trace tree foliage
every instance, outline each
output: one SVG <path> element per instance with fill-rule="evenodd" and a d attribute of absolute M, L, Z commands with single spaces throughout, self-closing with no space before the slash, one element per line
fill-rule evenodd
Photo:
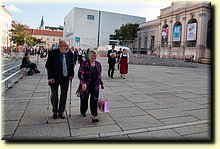
<path fill-rule="evenodd" d="M 19 45 L 24 45 L 25 41 L 27 45 L 31 47 L 37 44 L 37 39 L 30 34 L 27 29 L 29 28 L 25 25 L 21 24 L 17 24 L 14 28 L 15 29 L 11 29 L 10 32 L 11 33 L 10 36 L 11 37 L 10 40 L 15 44 L 18 46 Z"/>
<path fill-rule="evenodd" d="M 136 37 L 137 39 L 137 33 L 139 25 L 140 24 L 136 24 L 128 23 L 124 25 L 124 23 L 119 29 L 115 29 L 115 36 L 118 41 L 119 39 L 120 44 L 127 44 L 133 42 Z"/>

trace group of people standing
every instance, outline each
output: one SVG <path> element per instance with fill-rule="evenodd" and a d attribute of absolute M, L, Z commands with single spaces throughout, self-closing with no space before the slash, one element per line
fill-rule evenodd
<path fill-rule="evenodd" d="M 86 50 L 84 50 L 80 48 L 79 49 L 72 47 L 71 49 L 74 54 L 75 65 L 77 62 L 77 60 L 80 65 L 81 63 L 82 62 L 86 60 L 89 59 L 89 53 L 90 49 L 89 48 Z"/>
<path fill-rule="evenodd" d="M 59 117 L 62 119 L 65 119 L 64 113 L 66 102 L 69 83 L 74 77 L 74 67 L 76 63 L 76 60 L 74 60 L 74 49 L 69 50 L 67 42 L 63 40 L 59 41 L 59 48 L 54 50 L 50 51 L 48 57 L 45 67 L 47 68 L 48 78 L 48 83 L 51 88 L 51 102 L 53 107 L 52 112 L 53 110 L 53 118 L 56 119 Z M 88 99 L 90 94 L 90 110 L 92 114 L 92 122 L 99 122 L 97 115 L 98 115 L 97 108 L 98 98 L 100 85 L 103 90 L 104 86 L 102 80 L 102 70 L 101 63 L 96 60 L 96 52 L 89 49 L 88 58 L 83 61 L 80 61 L 80 66 L 78 72 L 78 77 L 80 81 L 79 89 L 80 95 L 80 112 L 83 117 L 86 117 L 86 113 L 88 109 Z M 61 90 L 60 99 L 58 101 L 58 89 L 59 85 Z M 59 101 L 59 105 L 58 102 Z"/>
<path fill-rule="evenodd" d="M 129 55 L 126 49 L 124 49 L 120 48 L 118 52 L 117 50 L 116 52 L 115 47 L 116 46 L 112 45 L 112 49 L 109 50 L 107 54 L 109 67 L 108 72 L 108 76 L 112 78 L 113 79 L 114 72 L 115 68 L 116 60 L 117 58 L 118 68 L 122 78 L 125 79 L 125 75 L 129 72 L 128 71 Z"/>

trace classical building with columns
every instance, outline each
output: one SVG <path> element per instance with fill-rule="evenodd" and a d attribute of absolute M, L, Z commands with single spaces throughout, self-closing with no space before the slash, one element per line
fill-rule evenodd
<path fill-rule="evenodd" d="M 211 2 L 185 1 L 172 2 L 171 6 L 165 8 L 160 10 L 160 16 L 155 20 L 140 24 L 138 34 L 136 45 L 137 49 L 144 49 L 148 51 L 148 53 L 153 53 L 161 57 L 165 57 L 188 58 L 193 56 L 195 61 L 202 59 L 211 59 L 211 50 L 213 37 L 212 30 Z"/>

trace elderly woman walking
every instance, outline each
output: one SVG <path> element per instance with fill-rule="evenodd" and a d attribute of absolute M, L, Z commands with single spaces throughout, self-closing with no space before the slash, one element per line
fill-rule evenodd
<path fill-rule="evenodd" d="M 88 99 L 90 94 L 90 109 L 92 116 L 92 122 L 99 122 L 99 120 L 97 118 L 98 114 L 97 110 L 97 106 L 99 94 L 99 89 L 101 84 L 101 88 L 104 89 L 104 88 L 101 75 L 102 71 L 101 63 L 97 61 L 96 60 L 96 51 L 92 50 L 90 50 L 89 55 L 89 59 L 81 63 L 79 68 L 78 75 L 78 76 L 80 80 L 80 85 L 79 89 L 80 95 L 80 111 L 83 117 L 86 117 L 86 113 L 88 108 Z"/>

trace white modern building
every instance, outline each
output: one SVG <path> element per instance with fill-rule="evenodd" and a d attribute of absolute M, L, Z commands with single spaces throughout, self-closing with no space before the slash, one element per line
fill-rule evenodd
<path fill-rule="evenodd" d="M 10 47 L 10 43 L 9 30 L 11 29 L 12 19 L 12 15 L 7 9 L 6 10 L 4 5 L 1 5 L 0 8 L 0 34 L 1 35 L 0 38 L 1 48 L 2 48 L 6 49 Z"/>
<path fill-rule="evenodd" d="M 105 45 L 109 45 L 110 41 L 110 36 L 111 36 L 115 34 L 115 29 L 119 29 L 122 25 L 122 24 L 131 23 L 138 23 L 138 24 L 142 23 L 146 21 L 146 18 L 135 16 L 128 15 L 109 12 L 96 10 L 81 8 L 75 7 L 65 16 L 64 21 L 64 40 L 68 41 L 70 46 L 81 47 L 85 48 L 87 47 L 94 48 L 96 47 Z"/>

